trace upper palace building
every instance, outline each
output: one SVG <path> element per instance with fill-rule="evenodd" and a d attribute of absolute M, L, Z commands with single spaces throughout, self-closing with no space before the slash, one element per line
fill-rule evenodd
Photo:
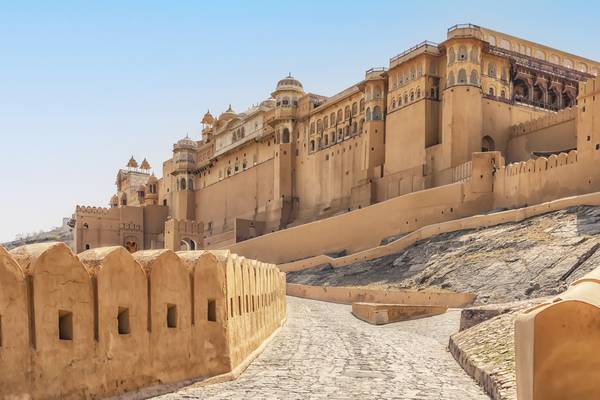
<path fill-rule="evenodd" d="M 472 152 L 499 151 L 508 162 L 520 161 L 540 155 L 568 151 L 577 147 L 575 135 L 556 135 L 550 140 L 518 140 L 518 126 L 540 117 L 554 114 L 565 124 L 575 124 L 567 109 L 576 105 L 580 83 L 597 75 L 600 63 L 478 26 L 469 24 L 451 27 L 442 43 L 423 42 L 391 58 L 388 67 L 371 69 L 355 84 L 330 97 L 307 92 L 300 81 L 291 76 L 280 79 L 267 99 L 238 114 L 230 107 L 216 117 L 207 112 L 202 119 L 201 136 L 181 139 L 173 145 L 172 157 L 162 164 L 162 178 L 154 177 L 146 160 L 139 165 L 133 158 L 117 175 L 117 191 L 110 201 L 110 208 L 77 207 L 75 215 L 76 250 L 118 244 L 133 250 L 155 248 L 211 248 L 222 247 L 267 233 L 357 209 L 398 196 L 460 181 L 468 176 Z"/>

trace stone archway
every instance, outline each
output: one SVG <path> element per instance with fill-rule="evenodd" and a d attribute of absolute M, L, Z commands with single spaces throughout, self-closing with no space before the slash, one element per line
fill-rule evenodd
<path fill-rule="evenodd" d="M 491 136 L 487 135 L 482 138 L 481 150 L 482 152 L 495 151 L 495 142 Z"/>
<path fill-rule="evenodd" d="M 195 241 L 189 238 L 182 238 L 180 242 L 180 246 L 179 250 L 182 251 L 193 251 L 197 249 L 197 246 Z"/>

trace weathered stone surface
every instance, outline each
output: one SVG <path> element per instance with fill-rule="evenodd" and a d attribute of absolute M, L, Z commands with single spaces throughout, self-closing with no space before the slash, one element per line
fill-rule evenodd
<path fill-rule="evenodd" d="M 514 321 L 519 312 L 540 303 L 546 299 L 534 299 L 524 301 L 480 307 L 474 310 L 495 311 L 502 314 L 493 318 L 489 319 L 451 336 L 449 346 L 451 352 L 463 369 L 485 388 L 486 392 L 491 395 L 493 399 L 516 400 L 516 386 L 514 340 Z"/>
<path fill-rule="evenodd" d="M 564 291 L 569 283 L 593 269 L 600 262 L 600 236 L 600 207 L 580 206 L 532 218 L 518 223 L 508 223 L 485 229 L 464 231 L 442 234 L 420 242 L 400 253 L 335 269 L 325 266 L 287 274 L 288 282 L 312 285 L 348 286 L 369 286 L 391 288 L 441 288 L 461 292 L 475 292 L 478 296 L 476 304 L 498 303 L 554 295 Z"/>
<path fill-rule="evenodd" d="M 205 387 L 189 387 L 160 398 L 165 399 L 344 399 L 450 399 L 463 400 L 488 398 L 472 379 L 468 377 L 448 352 L 446 348 L 450 334 L 458 329 L 459 312 L 455 310 L 433 317 L 380 326 L 369 325 L 352 316 L 349 306 L 288 297 L 288 321 L 274 340 L 237 380 Z"/>

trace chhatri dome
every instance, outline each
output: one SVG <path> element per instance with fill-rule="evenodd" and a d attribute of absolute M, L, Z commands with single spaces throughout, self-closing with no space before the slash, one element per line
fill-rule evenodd
<path fill-rule="evenodd" d="M 131 156 L 131 157 L 127 164 L 127 167 L 132 168 L 138 168 L 138 164 L 136 160 L 135 160 L 133 156 Z"/>
<path fill-rule="evenodd" d="M 290 73 L 288 76 L 278 81 L 276 89 L 279 90 L 287 90 L 291 89 L 293 90 L 297 90 L 299 89 L 303 91 L 303 87 L 300 81 L 294 78 Z"/>
<path fill-rule="evenodd" d="M 214 123 L 214 118 L 210 112 L 209 110 L 208 110 L 203 117 L 201 121 L 202 124 L 211 125 L 215 124 Z"/>
<path fill-rule="evenodd" d="M 176 147 L 182 147 L 195 148 L 197 147 L 197 143 L 193 140 L 186 134 L 186 137 L 181 139 L 176 143 Z"/>
<path fill-rule="evenodd" d="M 144 170 L 150 170 L 151 168 L 150 164 L 149 163 L 146 158 L 144 158 L 140 166 L 141 169 Z"/>
<path fill-rule="evenodd" d="M 232 108 L 231 104 L 230 104 L 227 110 L 220 115 L 219 117 L 219 121 L 229 120 L 233 118 L 237 115 Z"/>

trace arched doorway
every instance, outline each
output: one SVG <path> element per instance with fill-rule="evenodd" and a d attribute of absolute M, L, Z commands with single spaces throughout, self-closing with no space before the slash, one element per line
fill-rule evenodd
<path fill-rule="evenodd" d="M 197 249 L 196 243 L 194 240 L 187 238 L 183 239 L 181 239 L 180 244 L 180 251 L 193 251 Z"/>
<path fill-rule="evenodd" d="M 481 151 L 484 152 L 495 151 L 495 143 L 493 139 L 488 135 L 487 135 L 482 138 Z"/>

